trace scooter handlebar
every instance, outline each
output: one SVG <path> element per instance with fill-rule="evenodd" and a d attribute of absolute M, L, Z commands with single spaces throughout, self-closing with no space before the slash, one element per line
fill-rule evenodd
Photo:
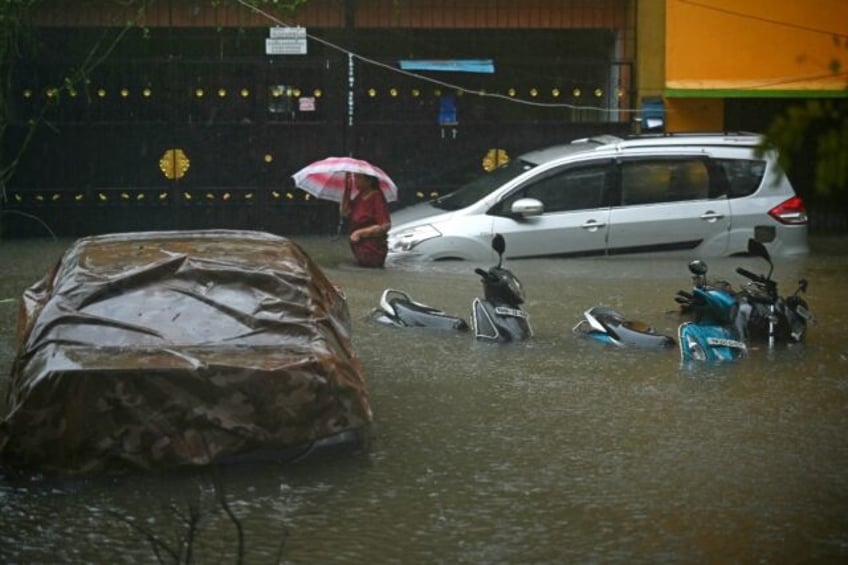
<path fill-rule="evenodd" d="M 741 267 L 737 267 L 736 272 L 741 275 L 753 281 L 761 283 L 765 283 L 769 280 L 762 276 L 749 271 Z"/>
<path fill-rule="evenodd" d="M 498 277 L 490 271 L 485 270 L 481 268 L 475 268 L 475 273 L 479 275 L 484 283 L 490 284 L 494 283 L 498 281 Z"/>

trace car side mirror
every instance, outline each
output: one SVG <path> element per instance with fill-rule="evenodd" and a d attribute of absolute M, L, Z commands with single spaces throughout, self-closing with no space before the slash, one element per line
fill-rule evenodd
<path fill-rule="evenodd" d="M 511 206 L 510 211 L 513 216 L 524 218 L 539 216 L 544 213 L 544 204 L 539 200 L 532 198 L 522 198 L 515 201 Z"/>

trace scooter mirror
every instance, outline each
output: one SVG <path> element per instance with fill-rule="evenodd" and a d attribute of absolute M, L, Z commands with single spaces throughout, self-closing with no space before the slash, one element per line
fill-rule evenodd
<path fill-rule="evenodd" d="M 748 253 L 753 256 L 760 257 L 766 260 L 769 265 L 769 272 L 767 276 L 770 280 L 774 267 L 769 252 L 764 244 L 752 238 L 748 239 Z"/>
<path fill-rule="evenodd" d="M 767 249 L 764 244 L 752 238 L 748 240 L 748 253 L 753 256 L 761 257 L 770 263 L 771 262 L 770 255 Z"/>
<path fill-rule="evenodd" d="M 494 237 L 492 241 L 492 248 L 499 256 L 503 254 L 505 250 L 505 241 L 502 235 L 498 233 Z"/>
<path fill-rule="evenodd" d="M 702 276 L 706 275 L 707 271 L 708 271 L 707 264 L 700 260 L 693 260 L 687 265 L 690 271 L 693 275 Z"/>

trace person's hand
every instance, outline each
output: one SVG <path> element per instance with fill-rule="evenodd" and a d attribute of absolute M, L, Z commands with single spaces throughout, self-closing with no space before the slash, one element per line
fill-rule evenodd
<path fill-rule="evenodd" d="M 354 243 L 358 242 L 362 239 L 360 230 L 356 230 L 350 234 L 350 241 Z"/>

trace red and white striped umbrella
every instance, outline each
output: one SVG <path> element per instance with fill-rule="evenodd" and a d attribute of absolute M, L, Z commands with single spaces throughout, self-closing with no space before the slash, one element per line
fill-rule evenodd
<path fill-rule="evenodd" d="M 398 191 L 397 187 L 390 177 L 380 168 L 366 161 L 349 157 L 329 157 L 324 159 L 314 162 L 295 173 L 292 177 L 296 186 L 318 198 L 337 202 L 341 202 L 345 186 L 345 178 L 347 173 L 358 173 L 372 176 L 378 178 L 379 186 L 388 202 L 396 201 Z M 354 186 L 351 197 L 356 197 L 356 190 Z"/>

